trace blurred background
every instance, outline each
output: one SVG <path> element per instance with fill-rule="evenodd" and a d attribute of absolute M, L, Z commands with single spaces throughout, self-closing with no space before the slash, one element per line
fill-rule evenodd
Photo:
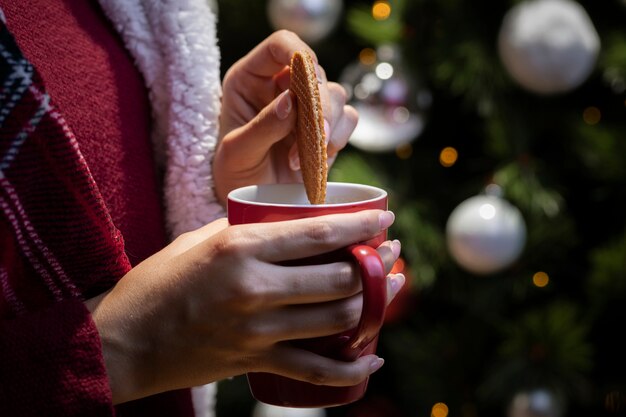
<path fill-rule="evenodd" d="M 226 0 L 218 2 L 223 71 L 278 27 L 293 30 L 312 45 L 329 79 L 343 83 L 362 119 L 331 171 L 330 180 L 358 182 L 384 187 L 390 194 L 390 207 L 398 216 L 389 234 L 403 242 L 402 259 L 394 266 L 408 277 L 408 283 L 388 311 L 378 351 L 387 364 L 371 378 L 367 396 L 354 404 L 323 410 L 265 409 L 250 396 L 244 376 L 219 383 L 218 417 L 336 417 L 492 417 L 626 416 L 626 70 L 626 0 L 504 0 L 278 0 L 260 1 Z"/>

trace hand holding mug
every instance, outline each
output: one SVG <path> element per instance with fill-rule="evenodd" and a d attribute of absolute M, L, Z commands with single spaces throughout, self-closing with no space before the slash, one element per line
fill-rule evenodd
<path fill-rule="evenodd" d="M 394 216 L 383 210 L 368 210 L 357 213 L 341 214 L 276 223 L 230 226 L 223 219 L 181 236 L 168 246 L 134 268 L 111 290 L 86 302 L 101 337 L 105 363 L 115 404 L 173 389 L 200 385 L 249 372 L 269 372 L 316 384 L 348 386 L 361 382 L 381 364 L 378 358 L 369 354 L 349 363 L 324 357 L 290 345 L 287 340 L 324 336 L 349 330 L 357 325 L 361 309 L 359 273 L 350 262 L 316 265 L 284 266 L 284 262 L 334 251 L 353 243 L 372 239 L 391 225 Z M 377 248 L 388 273 L 399 254 L 399 246 L 386 241 Z M 389 282 L 390 298 L 404 280 L 399 276 Z"/>
<path fill-rule="evenodd" d="M 292 347 L 311 352 L 318 356 L 345 362 L 351 362 L 375 353 L 379 330 L 383 322 L 387 300 L 388 269 L 375 249 L 386 239 L 386 228 L 382 228 L 378 234 L 357 244 L 312 256 L 292 260 L 289 265 L 331 264 L 337 262 L 353 262 L 358 268 L 362 282 L 362 308 L 358 325 L 347 331 L 316 337 L 299 338 L 290 341 Z M 273 184 L 248 186 L 232 191 L 228 196 L 228 216 L 230 224 L 244 224 L 264 222 L 276 222 L 280 224 L 287 221 L 339 213 L 349 213 L 372 209 L 387 210 L 387 192 L 378 188 L 358 184 L 340 183 L 328 183 L 326 190 L 326 204 L 309 204 L 303 184 Z M 349 386 L 333 387 L 321 380 L 313 383 L 269 373 L 248 373 L 248 380 L 252 393 L 257 400 L 276 405 L 291 407 L 329 407 L 356 401 L 364 395 L 368 379 Z M 377 366 L 381 363 L 373 362 L 372 366 Z"/>

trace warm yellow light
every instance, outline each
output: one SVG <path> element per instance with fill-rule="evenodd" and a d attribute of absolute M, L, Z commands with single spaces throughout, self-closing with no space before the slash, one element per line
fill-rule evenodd
<path fill-rule="evenodd" d="M 542 271 L 541 271 L 534 273 L 532 280 L 534 285 L 538 287 L 542 288 L 548 285 L 549 281 L 549 277 L 548 274 Z"/>
<path fill-rule="evenodd" d="M 365 48 L 359 52 L 359 61 L 364 65 L 371 65 L 375 63 L 376 61 L 376 53 L 374 49 L 370 48 Z"/>
<path fill-rule="evenodd" d="M 586 124 L 590 125 L 594 125 L 600 122 L 601 118 L 601 111 L 596 107 L 591 106 L 586 108 L 583 112 L 583 119 Z"/>
<path fill-rule="evenodd" d="M 396 148 L 396 155 L 401 159 L 409 159 L 411 156 L 413 152 L 412 146 L 409 142 L 409 144 L 401 145 Z"/>
<path fill-rule="evenodd" d="M 448 413 L 448 406 L 444 403 L 439 402 L 441 403 L 436 403 L 432 408 L 431 413 L 431 417 L 447 417 Z"/>
<path fill-rule="evenodd" d="M 384 20 L 388 19 L 391 13 L 391 6 L 389 2 L 382 0 L 381 1 L 377 1 L 373 4 L 372 9 L 372 15 L 375 20 Z"/>
<path fill-rule="evenodd" d="M 458 158 L 458 153 L 456 149 L 452 147 L 445 147 L 440 153 L 439 160 L 441 165 L 445 167 L 450 167 L 455 164 Z"/>

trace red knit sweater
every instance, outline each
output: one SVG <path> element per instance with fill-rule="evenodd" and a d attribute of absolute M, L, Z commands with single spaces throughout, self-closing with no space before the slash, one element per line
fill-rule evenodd
<path fill-rule="evenodd" d="M 36 147 L 23 146 L 15 160 L 13 177 L 0 173 L 0 204 L 5 210 L 0 215 L 0 332 L 0 415 L 41 416 L 103 415 L 154 415 L 193 416 L 189 390 L 168 393 L 112 408 L 96 329 L 81 301 L 113 285 L 128 269 L 165 245 L 166 241 L 157 174 L 154 166 L 149 135 L 149 106 L 143 81 L 119 39 L 102 13 L 96 1 L 46 0 L 0 1 L 8 27 L 21 53 L 34 67 L 42 79 L 41 89 L 50 95 L 54 111 L 51 117 L 45 115 L 31 136 L 39 137 Z M 15 133 L 33 114 L 15 107 L 0 126 L 3 141 L 0 145 L 0 165 L 14 143 Z M 79 149 L 77 154 L 71 141 L 57 148 L 45 141 L 57 141 L 63 136 L 76 139 Z M 22 224 L 33 224 L 34 233 Z M 56 277 L 57 270 L 64 272 Z"/>

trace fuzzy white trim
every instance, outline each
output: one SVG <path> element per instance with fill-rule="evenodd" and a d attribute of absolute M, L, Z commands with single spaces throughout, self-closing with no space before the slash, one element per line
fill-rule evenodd
<path fill-rule="evenodd" d="M 197 228 L 224 215 L 223 207 L 218 203 L 214 194 L 211 164 L 217 141 L 221 93 L 220 58 L 216 34 L 216 17 L 206 0 L 100 0 L 102 7 L 124 39 L 126 46 L 134 57 L 149 89 L 155 127 L 153 135 L 157 160 L 165 164 L 165 192 L 166 214 L 169 232 L 172 237 Z"/>
<path fill-rule="evenodd" d="M 165 200 L 168 231 L 172 239 L 183 233 L 197 228 L 226 214 L 214 195 L 211 164 L 217 141 L 221 94 L 220 57 L 216 34 L 216 15 L 211 11 L 208 0 L 100 0 L 101 6 L 120 34 L 143 76 L 149 91 L 154 125 L 153 140 L 157 161 L 165 166 Z M 216 383 L 191 389 L 196 417 L 214 417 Z"/>

